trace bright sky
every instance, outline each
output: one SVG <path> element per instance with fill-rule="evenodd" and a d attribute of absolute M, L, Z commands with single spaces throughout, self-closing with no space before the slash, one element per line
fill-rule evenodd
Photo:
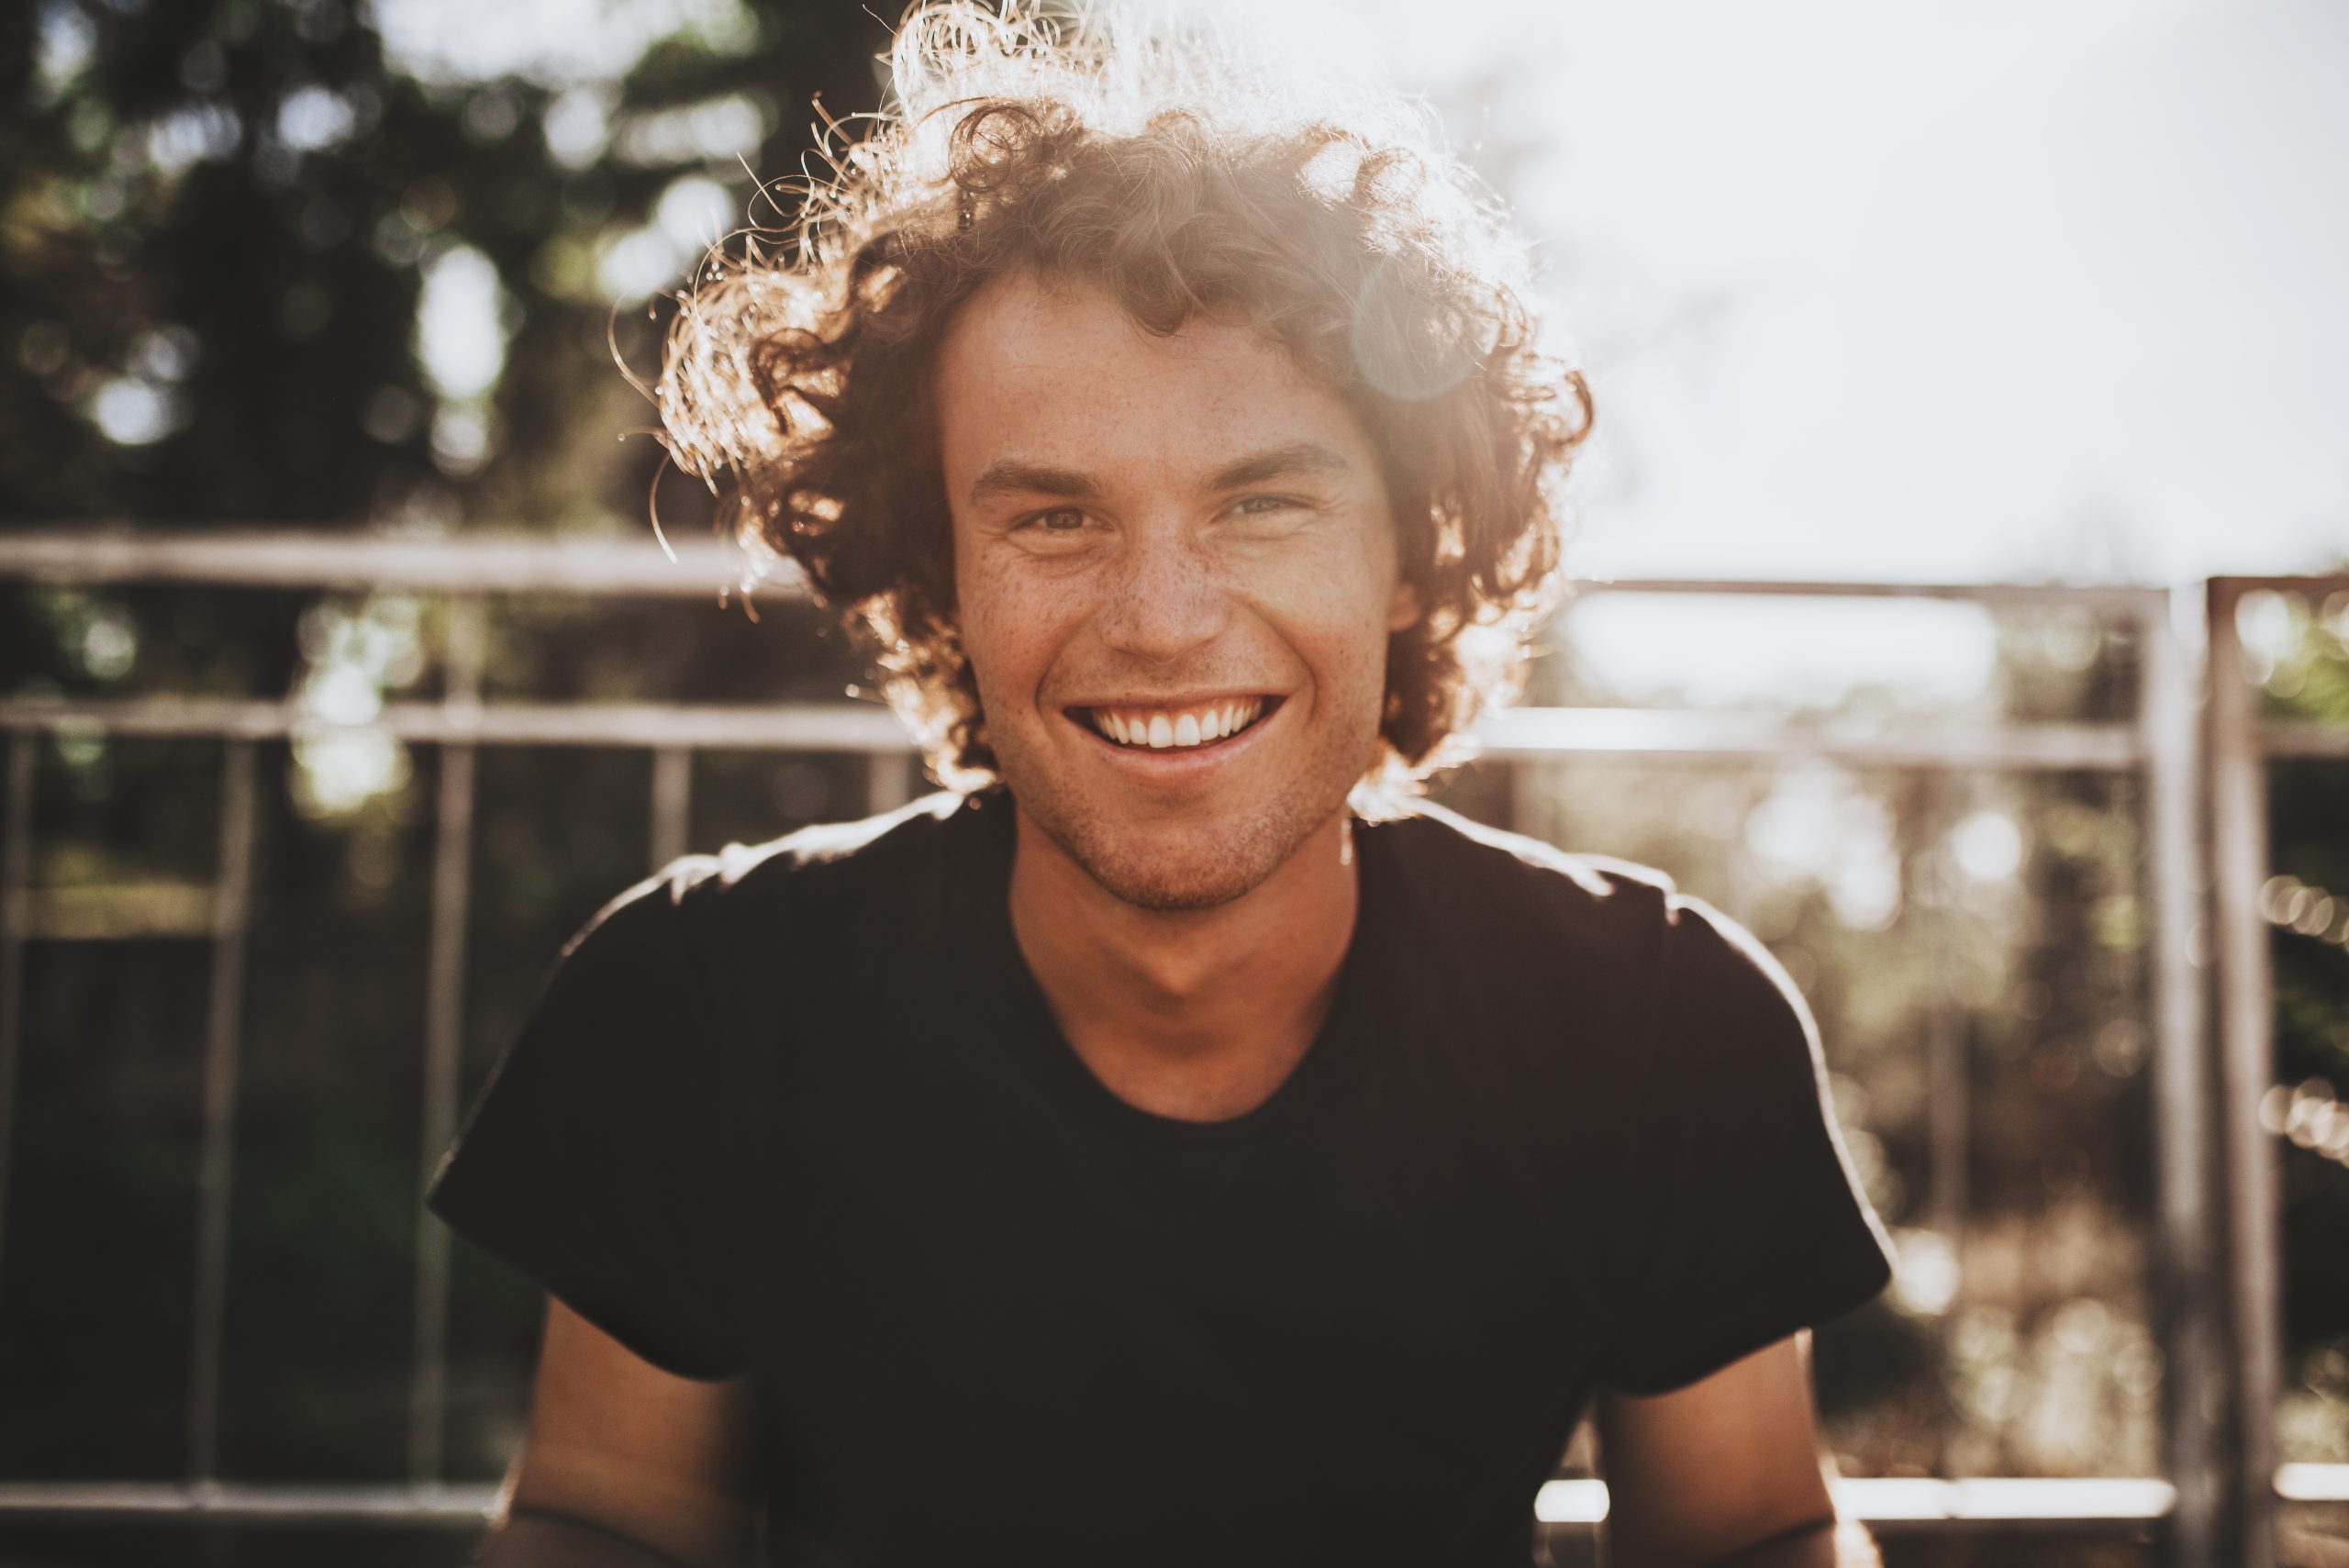
<path fill-rule="evenodd" d="M 2349 564 L 2349 9 L 2310 0 L 1495 0 L 1443 6 L 1437 28 L 1419 0 L 1182 0 L 1325 48 L 1341 39 L 1340 65 L 1429 98 L 1515 205 L 1541 260 L 1549 311 L 1592 380 L 1601 422 L 1579 473 L 1583 532 L 1569 562 L 1578 576 L 2179 582 L 2211 573 L 2321 571 Z M 1828 696 L 1863 677 L 1958 701 L 1984 687 L 1994 656 L 1987 617 L 1962 605 L 1599 599 L 1578 612 L 1573 637 L 1585 660 L 1623 692 L 1672 689 L 1704 702 Z"/>
<path fill-rule="evenodd" d="M 1523 150 L 1504 178 L 1546 261 L 1550 294 L 1586 354 L 1603 419 L 1586 492 L 1585 573 L 1909 578 L 2065 575 L 2158 581 L 2207 573 L 2310 570 L 2349 561 L 2349 7 L 2306 0 L 1573 0 L 1447 7 L 1441 48 L 1410 23 L 1416 5 L 1378 0 L 1392 24 L 1374 32 L 1388 78 L 1442 104 L 1456 136 Z"/>
<path fill-rule="evenodd" d="M 2349 8 L 2321 0 L 1483 0 L 1431 10 L 1415 0 L 1163 0 L 1186 10 L 1235 12 L 1241 30 L 1273 34 L 1437 103 L 1459 143 L 1483 139 L 1542 256 L 1553 310 L 1586 359 L 1601 405 L 1601 433 L 1586 461 L 1586 573 L 1930 577 L 2069 574 L 2159 581 L 2209 573 L 2317 569 L 2349 553 Z M 426 74 L 482 80 L 513 70 L 563 83 L 610 75 L 674 27 L 722 38 L 740 26 L 734 0 L 534 0 L 498 9 L 499 26 L 464 0 L 380 0 L 375 11 L 395 58 Z"/>
<path fill-rule="evenodd" d="M 2209 573 L 2315 571 L 2349 562 L 2349 6 L 2298 0 L 1127 0 L 1227 16 L 1234 26 L 1430 99 L 1512 198 L 1541 258 L 1549 312 L 1592 379 L 1601 424 L 1582 465 L 1577 575 L 2177 581 Z M 1963 606 L 1699 605 L 1653 610 L 1601 600 L 1576 636 L 1647 684 L 1694 684 L 1719 697 L 1785 690 L 1790 666 L 1823 694 L 1860 649 L 1870 674 L 1956 695 L 1988 673 L 1989 627 Z M 726 33 L 732 0 L 529 0 L 507 28 L 484 28 L 471 0 L 378 0 L 394 53 L 447 78 L 520 71 L 562 83 L 608 73 L 672 26 Z M 695 249 L 663 242 L 663 268 Z"/>

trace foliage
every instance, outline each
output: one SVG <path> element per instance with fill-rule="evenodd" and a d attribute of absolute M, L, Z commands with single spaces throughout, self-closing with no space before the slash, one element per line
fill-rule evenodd
<path fill-rule="evenodd" d="M 424 77 L 388 56 L 383 33 L 340 0 L 174 0 L 173 4 L 51 0 L 8 10 L 0 80 L 0 342 L 11 361 L 0 390 L 0 517 L 360 526 L 400 519 L 453 526 L 599 527 L 646 488 L 656 460 L 649 441 L 623 449 L 611 437 L 645 417 L 608 360 L 609 284 L 618 277 L 640 298 L 691 260 L 696 222 L 731 228 L 747 217 L 751 188 L 740 162 L 778 172 L 796 163 L 815 95 L 840 114 L 870 106 L 883 28 L 854 3 L 805 4 L 767 14 L 678 6 L 680 26 L 611 82 L 516 74 L 468 81 L 458 7 L 412 4 L 456 30 Z M 445 350 L 420 335 L 417 309 L 444 282 L 461 293 Z"/>
<path fill-rule="evenodd" d="M 728 0 L 580 0 L 577 39 L 518 36 L 506 7 L 400 0 L 45 0 L 0 14 L 0 525 L 640 531 L 659 455 L 651 441 L 615 439 L 650 416 L 612 355 L 655 340 L 639 305 L 751 213 L 751 176 L 796 165 L 817 95 L 839 117 L 872 107 L 885 26 L 854 0 L 751 12 Z M 403 1474 L 417 1177 L 418 1067 L 436 758 L 387 742 L 354 793 L 296 747 L 266 746 L 239 1095 L 220 1459 L 230 1479 L 390 1480 Z M 0 1475 L 139 1478 L 184 1473 L 197 1107 L 209 951 L 186 934 L 30 948 L 17 1124 L 0 1296 Z M 0 585 L 0 691 L 113 696 L 163 693 L 364 704 L 433 688 L 440 608 L 395 596 Z M 645 865 L 644 760 L 524 753 L 484 758 L 464 1090 L 476 1088 L 562 938 Z M 758 625 L 709 606 L 497 607 L 490 681 L 592 696 L 834 697 L 853 668 L 788 607 Z M 220 748 L 65 733 L 41 747 L 35 780 L 33 885 L 95 896 L 211 883 Z M 452 1474 L 495 1475 L 538 1306 L 512 1276 L 461 1255 L 453 1309 Z M 794 773 L 795 795 L 746 804 L 712 786 L 696 805 L 696 840 L 778 831 L 777 807 L 854 815 L 862 794 Z"/>

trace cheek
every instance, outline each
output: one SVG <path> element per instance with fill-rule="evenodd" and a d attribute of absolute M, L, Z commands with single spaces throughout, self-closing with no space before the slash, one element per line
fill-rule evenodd
<path fill-rule="evenodd" d="M 1006 692 L 1034 684 L 1085 611 L 1085 599 L 1076 584 L 1041 577 L 1027 560 L 970 560 L 957 570 L 958 612 L 963 644 L 982 691 Z"/>
<path fill-rule="evenodd" d="M 1308 639 L 1352 668 L 1366 663 L 1374 669 L 1382 669 L 1396 585 L 1392 561 L 1357 547 L 1322 551 L 1291 563 L 1265 585 L 1264 601 L 1301 638 Z"/>

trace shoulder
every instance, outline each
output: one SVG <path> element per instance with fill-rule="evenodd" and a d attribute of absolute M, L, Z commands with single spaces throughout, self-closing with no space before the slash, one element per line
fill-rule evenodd
<path fill-rule="evenodd" d="M 1774 1015 L 1809 1026 L 1800 997 L 1786 973 L 1752 933 L 1704 898 L 1684 890 L 1662 869 L 1617 857 L 1563 850 L 1537 839 L 1482 825 L 1431 803 L 1414 802 L 1407 814 L 1364 826 L 1379 868 L 1390 874 L 1399 907 L 1420 951 L 1447 958 L 1455 973 L 1476 976 L 1515 999 L 1530 989 L 1568 996 L 1579 1016 L 1612 997 L 1621 1023 L 1637 1030 L 1653 1029 L 1674 995 L 1692 993 L 1712 1006 Z"/>
<path fill-rule="evenodd" d="M 1427 1015 L 1469 1036 L 1503 1045 L 1510 1057 L 1573 1065 L 1579 1073 L 1623 1069 L 1641 1053 L 1635 1042 L 1651 1028 L 1675 892 L 1671 877 L 1658 869 L 1609 857 L 1564 851 L 1537 840 L 1485 826 L 1428 803 L 1413 802 L 1408 813 L 1361 828 L 1365 891 L 1391 948 L 1395 972 L 1386 983 L 1420 997 Z"/>
<path fill-rule="evenodd" d="M 1652 946 L 1685 898 L 1664 870 L 1613 857 L 1564 851 L 1541 840 L 1477 823 L 1431 802 L 1413 802 L 1408 813 L 1363 827 L 1409 901 L 1453 929 L 1520 930 L 1531 940 L 1546 942 L 1564 937 Z"/>
<path fill-rule="evenodd" d="M 851 822 L 811 826 L 759 844 L 730 843 L 716 852 L 685 855 L 612 898 L 591 917 L 562 951 L 563 968 L 641 969 L 657 962 L 681 973 L 740 973 L 766 969 L 787 952 L 798 958 L 823 948 L 845 954 L 872 948 L 876 925 L 901 932 L 908 915 L 938 907 L 938 898 L 919 896 L 924 884 L 945 885 L 985 832 L 983 802 L 943 791 L 883 815 Z"/>
<path fill-rule="evenodd" d="M 885 885 L 936 862 L 970 833 L 980 801 L 941 791 L 887 813 L 852 822 L 813 825 L 761 844 L 729 843 L 716 852 L 684 855 L 614 898 L 589 923 L 588 931 L 615 921 L 641 927 L 661 920 L 664 911 L 680 912 L 686 920 L 743 915 L 777 898 L 836 895 L 865 884 Z"/>
<path fill-rule="evenodd" d="M 666 886 L 674 902 L 692 896 L 717 897 L 736 890 L 761 890 L 791 881 L 834 881 L 885 874 L 939 852 L 956 833 L 958 819 L 970 817 L 985 803 L 943 790 L 887 813 L 851 822 L 814 825 L 758 845 L 729 844 L 717 853 L 684 856 L 645 884 Z"/>
<path fill-rule="evenodd" d="M 1544 840 L 1481 824 L 1432 803 L 1414 802 L 1407 814 L 1365 825 L 1364 830 L 1380 836 L 1399 877 L 1415 895 L 1453 914 L 1489 904 L 1514 918 L 1534 914 L 1544 924 L 1555 922 L 1693 951 L 1698 962 L 1742 962 L 1775 970 L 1775 962 L 1753 934 L 1706 899 L 1678 887 L 1670 873 L 1653 866 L 1609 855 L 1563 850 Z"/>

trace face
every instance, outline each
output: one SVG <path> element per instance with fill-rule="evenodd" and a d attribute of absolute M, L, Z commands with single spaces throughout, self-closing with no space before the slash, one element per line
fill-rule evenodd
<path fill-rule="evenodd" d="M 1375 450 L 1342 399 L 1299 372 L 1278 345 L 1247 327 L 1198 319 L 1168 338 L 1148 334 L 1097 286 L 1008 275 L 969 302 L 941 347 L 936 382 L 943 471 L 952 509 L 960 626 L 999 769 L 1025 817 L 1100 885 L 1125 901 L 1154 910 L 1212 907 L 1257 887 L 1338 812 L 1375 754 L 1388 635 L 1411 622 L 1413 597 L 1397 581 L 1393 523 Z"/>

